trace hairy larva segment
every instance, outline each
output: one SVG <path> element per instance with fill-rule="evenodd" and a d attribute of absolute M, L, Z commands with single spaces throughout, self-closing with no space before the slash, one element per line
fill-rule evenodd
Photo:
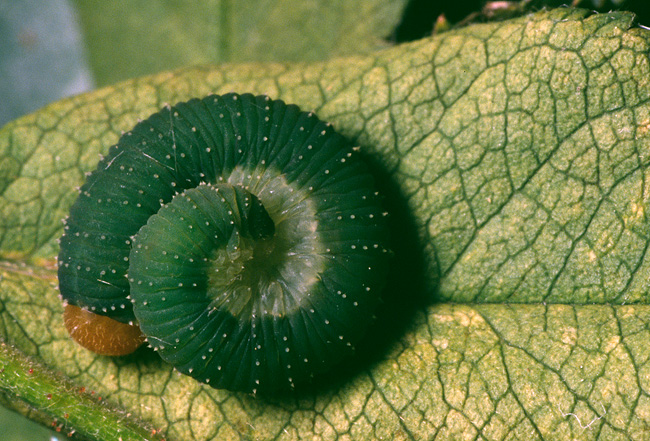
<path fill-rule="evenodd" d="M 150 342 L 163 358 L 185 373 L 217 387 L 258 392 L 290 387 L 324 370 L 351 348 L 351 341 L 358 339 L 363 316 L 358 316 L 374 305 L 375 297 L 351 308 L 336 292 L 344 289 L 338 281 L 331 280 L 323 267 L 324 280 L 316 279 L 304 290 L 295 287 L 296 281 L 284 274 L 289 269 L 301 272 L 307 269 L 287 259 L 282 243 L 287 237 L 275 236 L 275 226 L 257 197 L 238 186 L 202 184 L 178 195 L 149 220 L 137 235 L 130 257 L 129 279 L 135 314 Z M 363 289 L 347 282 L 350 305 Z M 215 272 L 232 272 L 231 276 L 215 277 Z"/>
<path fill-rule="evenodd" d="M 371 176 L 357 153 L 326 123 L 294 106 L 260 96 L 228 94 L 167 106 L 124 134 L 85 182 L 71 212 L 61 244 L 59 275 L 62 296 L 71 304 L 127 322 L 135 320 L 133 308 L 150 344 L 179 370 L 216 387 L 257 392 L 290 389 L 331 367 L 353 350 L 368 325 L 382 289 L 388 264 L 386 221 Z M 189 199 L 193 201 L 188 212 L 156 233 L 164 249 L 148 248 L 146 223 L 164 225 L 164 213 Z M 203 194 L 204 190 L 233 188 L 234 199 L 216 200 Z M 244 198 L 259 209 L 246 212 Z M 193 199 L 202 197 L 209 201 L 210 209 Z M 273 234 L 268 235 L 266 217 L 270 218 Z M 150 260 L 135 256 L 153 253 Z M 191 213 L 202 211 L 199 222 Z"/>

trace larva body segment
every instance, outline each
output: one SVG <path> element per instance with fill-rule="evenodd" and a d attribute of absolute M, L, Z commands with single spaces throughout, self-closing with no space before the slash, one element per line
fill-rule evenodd
<path fill-rule="evenodd" d="M 259 392 L 291 388 L 336 364 L 359 341 L 371 319 L 388 269 L 388 235 L 385 217 L 368 169 L 342 136 L 314 115 L 264 96 L 230 94 L 193 100 L 162 109 L 124 135 L 88 179 L 70 212 L 59 256 L 60 288 L 65 301 L 123 322 L 138 321 L 150 344 L 180 371 L 219 388 Z"/>

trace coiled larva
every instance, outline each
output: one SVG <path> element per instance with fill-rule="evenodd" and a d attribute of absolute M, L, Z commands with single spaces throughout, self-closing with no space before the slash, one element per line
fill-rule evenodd
<path fill-rule="evenodd" d="M 360 157 L 330 125 L 294 106 L 263 96 L 230 94 L 214 95 L 163 108 L 124 134 L 82 186 L 66 223 L 59 256 L 59 285 L 64 302 L 121 322 L 140 326 L 150 345 L 179 371 L 218 388 L 256 392 L 291 388 L 330 368 L 352 350 L 369 324 L 385 279 L 389 261 L 387 225 L 373 179 Z M 85 346 L 102 353 L 102 338 Z M 126 338 L 137 347 L 138 339 Z"/>

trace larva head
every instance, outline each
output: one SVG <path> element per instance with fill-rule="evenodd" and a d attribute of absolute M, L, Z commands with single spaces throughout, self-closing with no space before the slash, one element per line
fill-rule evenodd
<path fill-rule="evenodd" d="M 108 317 L 93 313 L 73 305 L 67 304 L 64 309 L 64 324 L 71 337 L 83 347 L 101 355 L 118 356 L 130 354 L 144 343 L 144 337 L 138 326 L 119 322 Z"/>
<path fill-rule="evenodd" d="M 62 295 L 68 302 L 124 322 L 136 320 L 156 351 L 177 369 L 215 387 L 256 392 L 289 389 L 332 367 L 354 348 L 371 320 L 388 268 L 388 229 L 372 177 L 356 151 L 326 123 L 294 106 L 262 97 L 231 94 L 194 100 L 161 110 L 125 134 L 89 177 L 73 207 L 61 245 L 59 276 Z"/>

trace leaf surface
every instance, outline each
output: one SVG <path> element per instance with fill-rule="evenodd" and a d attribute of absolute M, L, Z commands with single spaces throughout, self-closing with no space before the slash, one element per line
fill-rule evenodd
<path fill-rule="evenodd" d="M 632 26 L 632 14 L 616 13 L 589 16 L 585 10 L 558 9 L 499 23 L 476 25 L 370 55 L 310 64 L 244 64 L 190 68 L 129 81 L 51 105 L 0 130 L 0 248 L 3 258 L 0 286 L 0 330 L 2 338 L 44 365 L 163 431 L 167 439 L 522 439 L 644 439 L 650 421 L 648 267 L 648 148 L 650 121 L 649 31 Z M 392 216 L 396 257 L 383 310 L 355 364 L 343 367 L 315 390 L 292 397 L 261 398 L 212 389 L 178 374 L 145 349 L 127 358 L 97 357 L 69 341 L 61 323 L 53 262 L 63 219 L 76 194 L 74 189 L 121 132 L 166 104 L 206 94 L 231 91 L 262 93 L 311 109 L 355 142 L 375 165 Z M 1 374 L 0 391 L 12 395 Z"/>

